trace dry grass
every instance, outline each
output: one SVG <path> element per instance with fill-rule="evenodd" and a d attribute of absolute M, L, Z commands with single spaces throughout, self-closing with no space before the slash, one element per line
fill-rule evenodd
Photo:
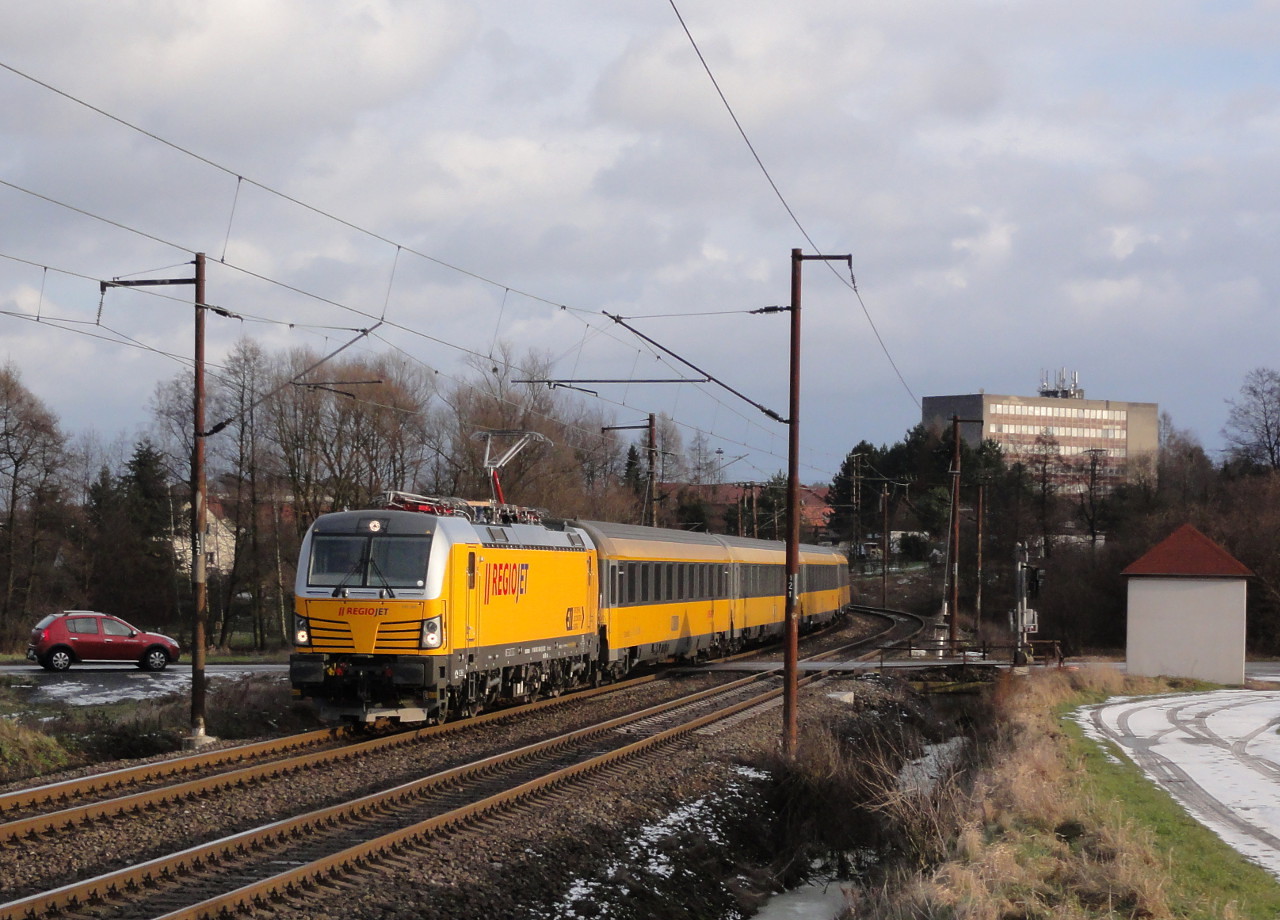
<path fill-rule="evenodd" d="M 34 711 L 12 692 L 0 696 L 0 716 L 10 713 L 10 718 L 0 718 L 0 782 L 19 780 L 89 763 L 155 756 L 180 749 L 191 724 L 190 699 L 187 694 L 176 694 L 171 697 L 95 707 L 78 707 L 62 703 Z M 313 707 L 292 698 L 287 683 L 275 677 L 252 676 L 241 679 L 211 681 L 206 703 L 206 729 L 211 736 L 223 739 L 246 739 L 308 730 L 319 726 Z"/>
<path fill-rule="evenodd" d="M 71 755 L 57 741 L 41 732 L 29 728 L 9 719 L 0 719 L 0 784 L 18 781 L 64 768 L 72 763 Z"/>
<path fill-rule="evenodd" d="M 887 823 L 902 826 L 917 858 L 898 862 L 874 880 L 850 890 L 850 916 L 865 920 L 1081 920 L 1088 918 L 1171 918 L 1179 915 L 1171 905 L 1169 875 L 1147 830 L 1135 826 L 1112 801 L 1097 801 L 1086 783 L 1054 716 L 1069 701 L 1171 689 L 1158 681 L 1131 681 L 1110 667 L 1037 673 L 1024 677 L 1008 677 L 991 693 L 992 725 L 974 760 L 925 798 L 904 796 L 884 789 L 878 804 Z"/>
<path fill-rule="evenodd" d="M 272 676 L 252 675 L 235 680 L 218 680 L 211 682 L 206 702 L 206 730 L 211 736 L 227 739 L 242 739 L 309 730 L 320 726 L 312 704 L 292 698 L 288 682 Z M 183 696 L 159 705 L 158 719 L 166 725 L 179 726 L 185 731 L 190 723 L 190 699 Z"/>

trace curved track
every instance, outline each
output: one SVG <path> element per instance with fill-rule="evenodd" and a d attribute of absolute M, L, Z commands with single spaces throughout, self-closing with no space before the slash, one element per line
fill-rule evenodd
<path fill-rule="evenodd" d="M 476 819 L 530 802 L 639 756 L 655 756 L 659 746 L 716 721 L 767 703 L 782 692 L 773 673 L 755 676 L 458 767 L 338 805 L 280 821 L 0 906 L 0 918 L 83 917 L 108 915 L 120 918 L 189 918 L 217 916 L 225 911 L 249 911 L 271 899 L 295 895 L 300 887 L 327 883 L 338 877 L 361 872 L 388 853 L 405 854 L 406 848 L 447 849 L 452 836 L 466 831 Z"/>
<path fill-rule="evenodd" d="M 0 918 L 45 916 L 200 917 L 242 909 L 342 874 L 357 873 L 380 852 L 432 846 L 442 834 L 462 833 L 477 816 L 494 813 L 603 770 L 636 769 L 618 765 L 637 757 L 661 756 L 651 752 L 675 738 L 732 717 L 744 717 L 776 702 L 781 693 L 777 669 L 645 710 L 440 771 L 324 808 L 310 811 L 0 905 Z M 151 772 L 130 779 L 124 770 L 91 778 L 87 792 L 63 783 L 26 791 L 23 808 L 43 811 L 0 824 L 0 840 L 19 846 L 42 835 L 74 835 L 100 818 L 154 825 L 148 816 L 180 799 L 217 794 L 236 795 L 236 790 L 260 779 L 288 777 L 329 762 L 373 757 L 376 753 L 569 702 L 639 686 L 652 681 L 651 677 L 454 723 L 338 746 L 342 738 L 328 732 L 282 740 L 301 753 L 286 757 L 259 744 L 144 767 Z M 881 643 L 920 625 L 905 615 L 861 609 L 887 622 L 884 630 L 838 647 L 829 635 L 818 658 L 874 653 Z M 115 799 L 67 804 L 78 796 L 97 796 L 115 791 Z M 251 754 L 272 759 L 239 767 Z M 202 762 L 210 775 L 190 777 Z M 133 791 L 137 783 L 164 784 L 141 791 Z M 806 684 L 823 678 L 817 673 L 800 682 Z"/>

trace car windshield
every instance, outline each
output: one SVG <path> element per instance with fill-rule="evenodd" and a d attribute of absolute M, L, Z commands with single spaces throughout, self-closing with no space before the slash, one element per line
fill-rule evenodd
<path fill-rule="evenodd" d="M 58 618 L 59 614 L 49 614 L 44 617 L 35 625 L 34 629 L 43 629 L 49 626 Z"/>
<path fill-rule="evenodd" d="M 380 535 L 376 536 L 330 535 L 316 534 L 313 538 L 307 583 L 314 586 L 392 588 L 420 588 L 424 586 L 431 538 L 423 535 L 407 536 Z"/>

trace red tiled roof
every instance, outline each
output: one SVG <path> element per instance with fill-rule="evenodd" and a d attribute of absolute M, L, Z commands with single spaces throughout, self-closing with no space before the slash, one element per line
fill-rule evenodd
<path fill-rule="evenodd" d="M 1216 543 L 1190 524 L 1185 524 L 1122 571 L 1124 576 L 1190 576 L 1213 577 L 1248 577 L 1255 574 Z"/>

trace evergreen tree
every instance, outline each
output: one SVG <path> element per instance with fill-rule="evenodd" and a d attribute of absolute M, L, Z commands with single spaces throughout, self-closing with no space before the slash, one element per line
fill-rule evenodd
<path fill-rule="evenodd" d="M 161 454 L 148 440 L 138 443 L 122 477 L 114 477 L 104 468 L 89 490 L 89 521 L 95 532 L 94 551 L 91 563 L 90 599 L 95 608 L 121 616 L 144 628 L 167 627 L 175 621 L 178 573 L 175 552 L 174 514 Z"/>
<path fill-rule="evenodd" d="M 646 473 L 642 468 L 639 451 L 635 444 L 631 444 L 628 449 L 625 461 L 623 480 L 625 484 L 636 497 L 644 496 L 646 489 Z"/>

